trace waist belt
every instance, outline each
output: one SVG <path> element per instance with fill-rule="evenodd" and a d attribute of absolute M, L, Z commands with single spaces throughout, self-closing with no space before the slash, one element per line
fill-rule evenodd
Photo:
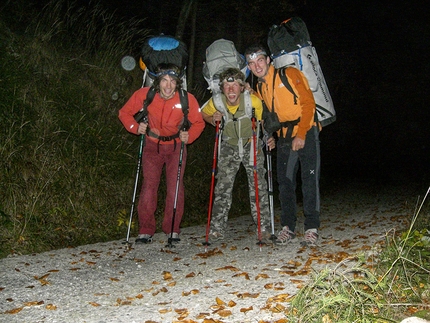
<path fill-rule="evenodd" d="M 291 121 L 280 122 L 281 126 L 280 133 L 282 139 L 284 137 L 283 132 L 283 128 L 287 127 L 287 131 L 285 135 L 285 139 L 287 140 L 292 138 L 292 133 L 295 126 L 299 123 L 300 119 L 299 117 L 298 119 Z"/>
<path fill-rule="evenodd" d="M 165 142 L 168 141 L 174 141 L 174 151 L 176 148 L 176 144 L 177 144 L 175 139 L 178 138 L 179 138 L 179 133 L 169 136 L 159 136 L 150 130 L 147 133 L 148 136 L 153 138 L 158 139 L 158 143 L 157 150 L 159 153 L 159 146 L 161 141 Z"/>
<path fill-rule="evenodd" d="M 177 138 L 179 138 L 179 133 L 175 134 L 176 135 L 166 136 L 160 136 L 156 134 L 150 130 L 148 133 L 148 136 L 152 137 L 164 142 L 173 140 Z"/>

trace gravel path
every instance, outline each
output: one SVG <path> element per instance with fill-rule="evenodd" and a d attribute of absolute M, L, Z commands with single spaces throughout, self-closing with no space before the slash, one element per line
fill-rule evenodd
<path fill-rule="evenodd" d="M 327 267 L 333 267 L 346 258 L 361 253 L 371 254 L 377 252 L 390 230 L 404 228 L 411 217 L 417 194 L 403 188 L 375 190 L 362 186 L 332 192 L 323 198 L 322 223 L 319 246 L 315 248 L 305 248 L 300 245 L 303 235 L 303 217 L 299 216 L 298 239 L 287 246 L 256 245 L 256 228 L 249 215 L 229 220 L 229 230 L 225 240 L 211 244 L 206 250 L 202 243 L 205 239 L 205 226 L 184 228 L 181 234 L 181 242 L 174 248 L 167 248 L 164 234 L 157 233 L 153 243 L 149 245 L 133 245 L 128 249 L 122 240 L 95 244 L 37 254 L 0 259 L 0 322 L 136 322 L 149 323 L 158 322 L 281 322 L 285 316 L 280 309 L 288 306 L 289 297 L 295 294 L 312 273 Z"/>

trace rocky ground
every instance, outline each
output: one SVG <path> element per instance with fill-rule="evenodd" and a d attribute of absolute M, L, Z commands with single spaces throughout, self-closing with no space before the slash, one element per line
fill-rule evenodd
<path fill-rule="evenodd" d="M 324 196 L 319 246 L 310 248 L 303 247 L 299 244 L 303 237 L 303 217 L 299 216 L 298 239 L 287 246 L 257 245 L 256 228 L 250 216 L 243 216 L 229 220 L 229 230 L 225 240 L 205 247 L 205 226 L 184 228 L 181 234 L 181 242 L 173 248 L 166 247 L 167 240 L 164 234 L 156 233 L 153 244 L 126 246 L 122 240 L 83 246 L 37 254 L 5 258 L 0 260 L 0 322 L 139 322 L 144 323 L 183 322 L 282 322 L 285 317 L 282 309 L 288 307 L 289 300 L 313 274 L 325 268 L 332 268 L 342 261 L 358 254 L 364 254 L 369 258 L 376 254 L 385 240 L 387 234 L 406 227 L 413 214 L 414 204 L 419 193 L 408 189 L 374 189 L 365 185 L 355 186 L 328 193 Z M 275 229 L 281 229 L 278 222 Z"/>

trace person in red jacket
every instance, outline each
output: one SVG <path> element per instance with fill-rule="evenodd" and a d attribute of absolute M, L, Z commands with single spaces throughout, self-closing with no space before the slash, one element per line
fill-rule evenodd
<path fill-rule="evenodd" d="M 156 230 L 155 214 L 157 203 L 158 189 L 164 164 L 165 166 L 167 191 L 162 226 L 162 231 L 175 242 L 179 242 L 180 225 L 184 210 L 184 196 L 183 175 L 186 167 L 187 151 L 185 145 L 183 153 L 176 210 L 175 215 L 173 213 L 175 198 L 181 143 L 190 144 L 198 138 L 206 125 L 199 110 L 199 104 L 193 95 L 184 91 L 188 98 L 188 113 L 189 129 L 183 130 L 184 117 L 179 92 L 182 86 L 182 81 L 179 76 L 179 68 L 172 64 L 159 64 L 156 70 L 156 77 L 152 85 L 157 92 L 148 108 L 147 121 L 138 124 L 133 117 L 142 107 L 150 87 L 143 87 L 136 91 L 119 111 L 119 118 L 124 126 L 130 133 L 138 135 L 147 135 L 142 157 L 142 164 L 143 180 L 138 204 L 139 234 L 135 241 L 137 243 L 150 243 Z M 173 233 L 171 228 L 173 217 L 175 216 Z"/>

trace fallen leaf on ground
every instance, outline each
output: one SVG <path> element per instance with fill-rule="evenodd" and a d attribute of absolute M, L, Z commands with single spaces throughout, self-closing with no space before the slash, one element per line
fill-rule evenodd
<path fill-rule="evenodd" d="M 20 312 L 23 308 L 24 307 L 19 307 L 21 308 L 17 308 L 5 311 L 5 314 L 16 314 Z"/>
<path fill-rule="evenodd" d="M 259 297 L 260 293 L 240 293 L 242 294 L 237 294 L 237 297 L 240 298 L 244 298 L 248 297 L 251 298 L 255 298 Z"/>
<path fill-rule="evenodd" d="M 232 312 L 229 310 L 222 310 L 218 311 L 215 313 L 222 317 L 227 317 L 232 315 Z"/>
<path fill-rule="evenodd" d="M 266 279 L 270 277 L 268 275 L 264 273 L 262 273 L 258 274 L 255 278 L 255 280 L 258 280 L 260 278 L 264 278 Z"/>
<path fill-rule="evenodd" d="M 24 302 L 24 306 L 33 306 L 40 305 L 44 304 L 44 301 L 32 301 L 30 302 Z"/>
<path fill-rule="evenodd" d="M 171 312 L 171 309 L 162 309 L 158 310 L 159 313 L 163 314 Z"/>
<path fill-rule="evenodd" d="M 101 306 L 101 305 L 95 302 L 89 302 L 89 304 L 95 307 Z"/>
<path fill-rule="evenodd" d="M 241 312 L 245 313 L 249 311 L 253 310 L 253 306 L 251 306 L 247 308 L 241 308 L 240 311 Z"/>
<path fill-rule="evenodd" d="M 165 271 L 161 274 L 163 274 L 163 279 L 165 280 L 169 280 L 173 279 L 173 278 L 170 272 Z"/>
<path fill-rule="evenodd" d="M 219 305 L 225 305 L 225 302 L 220 299 L 221 298 L 216 297 L 216 303 Z"/>

